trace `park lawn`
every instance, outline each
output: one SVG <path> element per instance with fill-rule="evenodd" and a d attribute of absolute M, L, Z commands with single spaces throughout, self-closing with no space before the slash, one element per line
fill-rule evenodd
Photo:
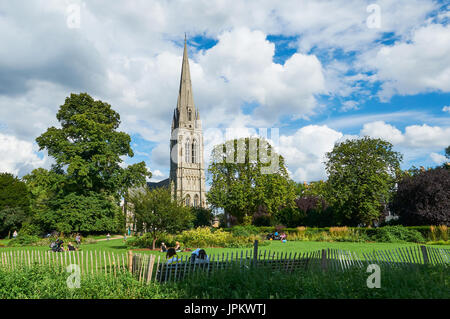
<path fill-rule="evenodd" d="M 347 250 L 358 253 L 370 253 L 376 250 L 389 250 L 402 247 L 407 247 L 416 246 L 419 244 L 409 243 L 365 243 L 343 242 L 327 242 L 305 241 L 292 241 L 284 243 L 277 241 L 272 241 L 267 245 L 263 245 L 258 248 L 258 250 L 264 253 L 263 251 L 279 253 L 300 253 L 317 251 L 323 249 L 336 249 Z M 239 253 L 242 251 L 252 251 L 254 248 L 205 248 L 208 255 L 220 255 L 224 254 Z M 136 249 L 136 252 L 147 254 L 148 253 L 164 256 L 164 253 L 153 251 Z M 450 245 L 425 245 L 427 246 L 437 248 L 443 248 L 450 249 Z M 190 252 L 177 253 L 182 256 L 186 255 L 190 255 Z"/>
<path fill-rule="evenodd" d="M 389 250 L 404 247 L 410 247 L 420 245 L 413 243 L 367 243 L 345 242 L 327 242 L 305 241 L 289 241 L 285 243 L 278 241 L 270 241 L 268 245 L 261 245 L 258 250 L 262 252 L 267 251 L 273 253 L 300 253 L 316 251 L 323 249 L 338 249 L 351 251 L 359 254 L 364 253 L 370 253 L 376 250 Z M 126 245 L 123 239 L 113 239 L 109 240 L 104 240 L 91 244 L 81 244 L 81 251 L 104 251 L 113 253 L 125 253 L 130 249 Z M 250 248 L 205 248 L 208 255 L 234 254 L 247 251 L 249 252 L 254 249 Z M 50 247 L 42 246 L 27 246 L 25 247 L 0 247 L 0 252 L 4 252 L 26 250 L 32 250 L 47 251 Z M 164 257 L 166 255 L 158 251 L 153 251 L 136 248 L 131 249 L 136 253 L 151 254 Z M 450 245 L 426 245 L 430 247 L 450 249 Z M 192 252 L 182 252 L 177 255 L 184 256 L 189 256 Z M 193 251 L 196 247 L 191 248 Z"/>

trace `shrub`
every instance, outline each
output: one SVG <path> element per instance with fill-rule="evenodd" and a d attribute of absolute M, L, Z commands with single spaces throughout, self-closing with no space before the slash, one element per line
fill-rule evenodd
<path fill-rule="evenodd" d="M 421 243 L 425 242 L 425 240 L 421 233 L 416 230 L 407 228 L 402 226 L 386 226 L 384 227 L 376 228 L 374 235 L 372 237 L 373 240 L 377 242 L 412 242 Z"/>
<path fill-rule="evenodd" d="M 218 229 L 212 232 L 210 228 L 206 227 L 200 228 L 198 228 L 184 231 L 180 234 L 176 236 L 177 240 L 181 242 L 185 245 L 189 247 L 243 247 L 250 246 L 255 238 L 254 236 L 250 236 L 246 237 L 242 236 L 236 236 L 231 233 Z"/>
<path fill-rule="evenodd" d="M 251 225 L 246 225 L 248 226 L 236 226 L 231 229 L 231 233 L 236 237 L 242 236 L 243 237 L 247 237 L 260 234 L 259 233 L 259 229 L 255 226 Z"/>
<path fill-rule="evenodd" d="M 127 246 L 131 247 L 148 248 L 152 248 L 153 243 L 153 239 L 150 233 L 145 233 L 144 235 L 136 238 L 131 238 L 131 239 L 127 241 Z M 166 234 L 168 233 L 164 233 L 157 239 L 156 243 L 156 247 L 160 247 L 162 242 L 164 242 L 165 243 L 167 247 L 174 247 L 177 240 L 176 240 L 174 235 Z"/>
<path fill-rule="evenodd" d="M 32 235 L 24 234 L 20 234 L 15 238 L 13 239 L 8 242 L 8 246 L 12 247 L 17 246 L 29 246 L 34 245 L 40 241 L 40 238 L 36 236 Z"/>

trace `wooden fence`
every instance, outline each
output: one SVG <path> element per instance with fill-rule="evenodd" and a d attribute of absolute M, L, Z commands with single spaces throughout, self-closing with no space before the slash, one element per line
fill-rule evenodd
<path fill-rule="evenodd" d="M 369 264 L 377 264 L 381 266 L 396 267 L 413 267 L 419 264 L 426 264 L 450 266 L 450 249 L 436 248 L 421 246 L 413 246 L 387 250 L 375 250 L 371 253 L 364 253 L 360 255 L 354 252 L 336 249 L 325 249 L 306 253 L 291 252 L 277 253 L 265 250 L 258 253 L 257 249 L 225 254 L 209 256 L 209 262 L 203 263 L 192 262 L 189 257 L 183 256 L 176 263 L 168 264 L 159 257 L 145 255 L 133 254 L 133 273 L 140 281 L 149 282 L 153 281 L 161 282 L 182 280 L 188 276 L 197 274 L 201 272 L 208 274 L 221 270 L 236 267 L 243 269 L 254 267 L 265 267 L 272 271 L 292 271 L 300 269 L 315 269 L 344 271 L 353 267 L 366 269 Z"/>
<path fill-rule="evenodd" d="M 29 250 L 0 252 L 0 267 L 13 271 L 20 267 L 31 267 L 35 265 L 45 265 L 65 271 L 66 267 L 71 264 L 77 264 L 80 268 L 81 275 L 91 275 L 104 274 L 112 276 L 116 276 L 121 273 L 129 272 L 138 280 L 143 283 L 176 281 L 201 273 L 209 274 L 234 267 L 243 270 L 255 267 L 264 267 L 272 271 L 292 271 L 300 269 L 344 270 L 354 267 L 365 268 L 370 264 L 376 264 L 391 267 L 413 267 L 418 264 L 426 264 L 450 266 L 450 249 L 419 246 L 402 247 L 390 250 L 375 250 L 371 253 L 359 253 L 336 249 L 326 249 L 310 252 L 275 252 L 268 250 L 259 250 L 256 242 L 252 250 L 209 255 L 209 262 L 201 263 L 192 262 L 188 256 L 182 256 L 175 264 L 167 264 L 166 259 L 150 254 L 137 253 L 130 251 L 126 253 L 114 253 L 103 251 L 82 251 L 57 253 L 50 251 Z"/>
<path fill-rule="evenodd" d="M 68 265 L 75 264 L 79 266 L 81 274 L 90 275 L 94 275 L 102 273 L 116 275 L 121 272 L 128 272 L 128 262 L 126 253 L 114 253 L 103 251 L 71 251 L 59 252 L 35 250 L 22 250 L 16 251 L 0 252 L 0 267 L 12 271 L 20 267 L 31 267 L 35 265 L 48 266 L 60 270 L 65 270 Z"/>

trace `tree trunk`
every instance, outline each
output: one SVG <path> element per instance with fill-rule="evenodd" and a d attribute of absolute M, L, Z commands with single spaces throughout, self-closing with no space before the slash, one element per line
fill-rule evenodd
<path fill-rule="evenodd" d="M 153 242 L 153 247 L 152 248 L 153 250 L 157 248 L 156 247 L 155 248 L 157 239 L 158 238 L 154 237 Z"/>

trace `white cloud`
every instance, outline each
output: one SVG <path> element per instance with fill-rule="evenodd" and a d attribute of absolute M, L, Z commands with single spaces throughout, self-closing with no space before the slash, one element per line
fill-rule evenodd
<path fill-rule="evenodd" d="M 293 179 L 297 181 L 311 181 L 315 180 L 326 179 L 326 174 L 323 162 L 325 159 L 325 153 L 332 150 L 336 142 L 343 138 L 343 134 L 326 126 L 309 125 L 301 128 L 292 135 L 284 135 L 280 136 L 279 153 L 285 157 L 288 168 L 291 173 Z"/>
<path fill-rule="evenodd" d="M 390 142 L 393 144 L 398 144 L 403 142 L 405 138 L 400 130 L 391 125 L 387 124 L 382 121 L 378 121 L 365 124 L 364 125 L 359 135 L 365 136 L 369 136 L 373 138 L 379 138 Z"/>
<path fill-rule="evenodd" d="M 442 110 L 443 112 L 447 112 L 450 113 L 450 106 L 444 106 Z"/>
<path fill-rule="evenodd" d="M 391 46 L 383 46 L 375 51 L 370 52 L 364 55 L 361 63 L 365 68 L 377 70 L 376 78 L 382 82 L 382 90 L 379 97 L 386 100 L 395 94 L 408 95 L 432 91 L 450 92 L 450 25 L 445 26 L 440 24 L 431 24 L 414 30 L 411 39 L 406 39 Z"/>
<path fill-rule="evenodd" d="M 434 163 L 440 165 L 448 161 L 448 159 L 443 155 L 436 153 L 435 154 L 434 152 L 430 154 L 430 156 Z"/>
<path fill-rule="evenodd" d="M 45 155 L 41 158 L 36 155 L 36 150 L 32 143 L 17 139 L 15 136 L 0 134 L 0 172 L 7 172 L 21 177 L 27 174 L 32 170 L 39 167 L 49 167 L 50 163 L 49 158 Z"/>

